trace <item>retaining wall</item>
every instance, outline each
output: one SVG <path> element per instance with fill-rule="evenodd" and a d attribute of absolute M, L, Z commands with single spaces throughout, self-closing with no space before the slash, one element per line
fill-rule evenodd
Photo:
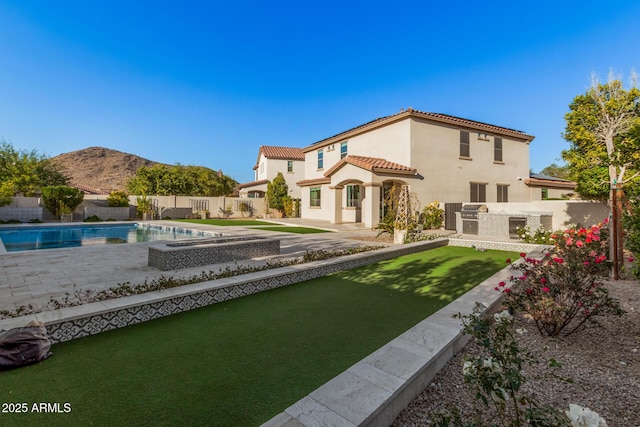
<path fill-rule="evenodd" d="M 220 237 L 185 243 L 181 242 L 150 246 L 148 252 L 148 265 L 164 271 L 230 262 L 240 260 L 256 258 L 280 254 L 280 239 L 260 237 Z"/>

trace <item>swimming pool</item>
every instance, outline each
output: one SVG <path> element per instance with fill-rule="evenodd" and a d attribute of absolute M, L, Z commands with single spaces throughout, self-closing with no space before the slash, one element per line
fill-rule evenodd
<path fill-rule="evenodd" d="M 7 252 L 88 246 L 110 244 L 146 242 L 160 240 L 176 240 L 201 237 L 219 236 L 222 234 L 160 225 L 131 223 L 133 224 L 91 224 L 60 226 L 52 226 L 4 227 L 0 228 L 0 253 L 3 247 Z"/>

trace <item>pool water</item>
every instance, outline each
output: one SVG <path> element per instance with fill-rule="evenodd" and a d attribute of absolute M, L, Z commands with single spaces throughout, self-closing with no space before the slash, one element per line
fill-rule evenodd
<path fill-rule="evenodd" d="M 176 240 L 218 235 L 217 234 L 188 229 L 165 226 L 133 223 L 131 224 L 113 224 L 58 226 L 44 226 L 0 228 L 0 253 L 3 245 L 7 252 L 87 246 L 109 244 L 145 242 L 159 240 Z"/>

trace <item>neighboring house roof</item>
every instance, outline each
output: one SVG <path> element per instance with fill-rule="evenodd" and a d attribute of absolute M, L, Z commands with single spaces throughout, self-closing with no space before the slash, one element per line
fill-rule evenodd
<path fill-rule="evenodd" d="M 531 173 L 529 178 L 524 181 L 526 185 L 539 187 L 562 188 L 575 189 L 577 183 L 572 181 L 540 174 Z"/>
<path fill-rule="evenodd" d="M 242 189 L 250 187 L 262 185 L 268 183 L 268 180 L 266 179 L 262 180 L 256 181 L 240 184 L 237 187 L 237 188 Z"/>
<path fill-rule="evenodd" d="M 260 146 L 259 151 L 254 170 L 258 167 L 261 155 L 264 155 L 267 159 L 297 160 L 304 161 L 305 156 L 302 150 L 303 149 L 290 147 L 270 146 Z"/>
<path fill-rule="evenodd" d="M 104 190 L 92 188 L 84 185 L 72 183 L 68 184 L 70 187 L 75 188 L 81 191 L 86 194 L 99 195 L 108 195 L 111 193 L 109 192 Z"/>
<path fill-rule="evenodd" d="M 364 169 L 369 171 L 405 175 L 414 175 L 417 173 L 417 169 L 406 166 L 396 163 L 385 160 L 387 159 L 362 156 L 348 155 L 342 159 L 324 173 L 324 177 L 329 177 L 336 171 L 346 164 L 350 164 Z"/>
<path fill-rule="evenodd" d="M 302 149 L 301 152 L 308 152 L 322 147 L 389 124 L 411 117 L 418 118 L 441 123 L 453 125 L 464 128 L 516 138 L 528 142 L 532 141 L 535 137 L 518 130 L 508 128 L 462 118 L 443 114 L 418 111 L 411 108 L 392 115 L 376 119 L 333 136 L 322 140 Z"/>

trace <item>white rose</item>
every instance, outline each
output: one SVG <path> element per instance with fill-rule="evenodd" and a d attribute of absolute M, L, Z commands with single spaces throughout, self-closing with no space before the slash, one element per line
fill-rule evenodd
<path fill-rule="evenodd" d="M 504 323 L 502 322 L 508 323 L 512 321 L 513 317 L 507 310 L 503 310 L 502 312 L 494 314 L 494 320 L 498 323 Z"/>
<path fill-rule="evenodd" d="M 473 362 L 469 361 L 465 361 L 463 365 L 463 374 L 466 375 L 470 375 L 474 373 L 475 373 L 475 368 L 474 370 Z"/>
<path fill-rule="evenodd" d="M 571 425 L 574 427 L 607 427 L 606 421 L 595 412 L 590 410 L 589 408 L 584 408 L 578 405 L 574 404 L 569 404 L 569 411 L 565 411 L 565 413 L 571 421 Z"/>

